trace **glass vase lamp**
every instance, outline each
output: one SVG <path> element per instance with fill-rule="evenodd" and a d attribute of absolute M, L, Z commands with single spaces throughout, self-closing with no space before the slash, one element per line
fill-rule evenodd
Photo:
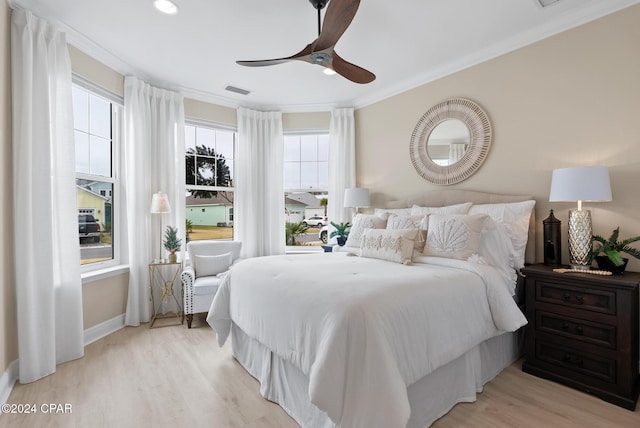
<path fill-rule="evenodd" d="M 592 243 L 592 223 L 590 210 L 583 209 L 583 202 L 603 202 L 612 200 L 612 196 L 608 168 L 601 166 L 583 166 L 578 167 L 555 169 L 553 172 L 549 200 L 551 202 L 577 202 L 577 210 L 569 210 L 568 229 L 568 244 L 570 264 L 573 269 L 590 270 Z"/>

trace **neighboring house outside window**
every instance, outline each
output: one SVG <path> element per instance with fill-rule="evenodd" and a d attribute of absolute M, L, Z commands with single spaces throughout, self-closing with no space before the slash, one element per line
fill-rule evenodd
<path fill-rule="evenodd" d="M 185 202 L 186 231 L 188 240 L 218 239 L 227 240 L 233 239 L 233 201 L 234 189 L 233 185 L 234 153 L 236 138 L 236 131 L 204 122 L 188 121 L 185 127 L 185 154 L 186 186 L 187 192 Z"/>
<path fill-rule="evenodd" d="M 104 90 L 94 91 L 91 85 L 75 78 L 72 93 L 75 150 L 76 154 L 76 181 L 78 220 L 78 237 L 81 249 L 81 262 L 84 272 L 118 264 L 120 243 L 117 233 L 119 200 L 117 199 L 119 182 L 117 155 L 118 150 L 122 104 L 117 102 L 117 97 L 106 97 Z"/>
<path fill-rule="evenodd" d="M 286 233 L 285 237 L 287 246 L 297 245 L 314 246 L 320 245 L 319 233 L 321 228 L 320 224 L 327 225 L 326 210 L 326 203 L 328 199 L 328 183 L 329 135 L 325 132 L 316 132 L 314 133 L 292 133 L 284 135 L 284 189 L 286 228 Z M 297 234 L 301 230 L 297 225 L 304 222 L 308 223 L 308 229 L 305 233 Z"/>

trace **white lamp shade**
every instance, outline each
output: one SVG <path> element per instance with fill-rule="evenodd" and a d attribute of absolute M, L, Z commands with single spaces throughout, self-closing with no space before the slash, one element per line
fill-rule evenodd
<path fill-rule="evenodd" d="M 163 213 L 171 213 L 171 207 L 166 194 L 162 192 L 157 193 L 153 194 L 150 211 L 152 213 L 160 214 Z"/>
<path fill-rule="evenodd" d="M 370 207 L 370 194 L 368 188 L 349 188 L 345 189 L 344 200 L 344 207 L 347 208 Z"/>
<path fill-rule="evenodd" d="M 608 168 L 603 166 L 585 166 L 579 167 L 556 169 L 553 172 L 550 191 L 549 202 L 571 202 L 582 201 L 593 202 L 612 201 L 612 196 Z"/>

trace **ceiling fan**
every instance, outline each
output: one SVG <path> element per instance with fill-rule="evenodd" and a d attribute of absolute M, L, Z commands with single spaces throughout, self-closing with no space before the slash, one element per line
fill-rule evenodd
<path fill-rule="evenodd" d="M 265 60 L 247 61 L 236 61 L 240 65 L 254 67 L 269 66 L 283 63 L 294 60 L 304 61 L 312 64 L 316 64 L 333 70 L 344 77 L 354 82 L 363 84 L 372 82 L 376 78 L 374 74 L 363 68 L 348 62 L 342 58 L 334 51 L 334 47 L 353 19 L 360 4 L 360 0 L 331 0 L 321 27 L 321 11 L 330 0 L 309 0 L 318 13 L 318 38 L 299 52 L 289 57 Z"/>

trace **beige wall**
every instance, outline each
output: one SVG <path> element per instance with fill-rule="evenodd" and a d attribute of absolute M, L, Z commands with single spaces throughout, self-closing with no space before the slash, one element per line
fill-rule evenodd
<path fill-rule="evenodd" d="M 0 234 L 2 238 L 0 248 L 0 273 L 2 277 L 0 284 L 0 374 L 4 373 L 11 362 L 18 358 L 17 334 L 17 326 L 15 306 L 14 270 L 12 253 L 13 227 L 12 202 L 13 196 L 12 173 L 11 126 L 10 52 L 10 9 L 5 1 L 0 1 L 0 166 L 1 182 L 0 199 Z"/>
<path fill-rule="evenodd" d="M 476 101 L 484 108 L 492 121 L 494 138 L 488 157 L 478 172 L 468 180 L 450 187 L 499 193 L 533 195 L 537 201 L 536 210 L 539 230 L 552 207 L 561 222 L 566 237 L 568 210 L 575 204 L 547 202 L 552 170 L 556 168 L 583 165 L 605 165 L 610 168 L 613 202 L 585 204 L 592 212 L 595 233 L 607 235 L 619 224 L 623 238 L 640 235 L 640 126 L 640 57 L 638 53 L 640 5 L 609 16 L 361 109 L 356 114 L 357 183 L 372 190 L 375 204 L 421 191 L 438 189 L 418 176 L 409 159 L 409 141 L 415 125 L 428 108 L 448 97 L 464 97 Z M 538 237 L 538 260 L 542 260 L 541 230 Z M 640 270 L 640 261 L 632 259 L 630 269 Z M 563 261 L 568 262 L 565 244 Z"/>

